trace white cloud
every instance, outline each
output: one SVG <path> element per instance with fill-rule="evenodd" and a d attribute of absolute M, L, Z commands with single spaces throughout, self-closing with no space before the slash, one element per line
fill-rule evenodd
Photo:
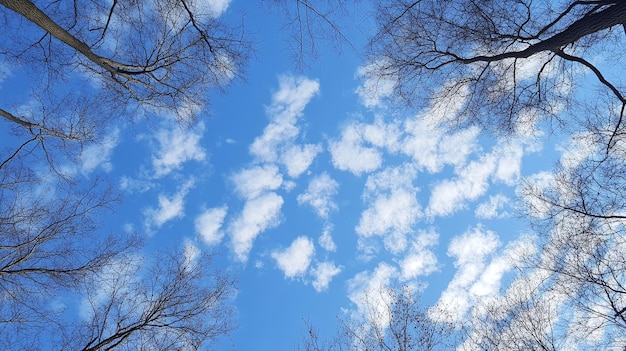
<path fill-rule="evenodd" d="M 500 193 L 496 195 L 490 196 L 488 201 L 479 204 L 475 211 L 475 215 L 479 218 L 488 219 L 499 217 L 506 215 L 506 213 L 501 211 L 508 202 L 508 198 Z"/>
<path fill-rule="evenodd" d="M 163 194 L 159 194 L 158 199 L 158 208 L 149 207 L 143 212 L 146 217 L 146 226 L 149 231 L 153 226 L 160 227 L 165 223 L 176 218 L 182 218 L 184 215 L 184 199 L 194 184 L 194 180 L 188 180 L 173 196 L 169 197 Z"/>
<path fill-rule="evenodd" d="M 391 281 L 396 278 L 398 273 L 396 269 L 388 264 L 381 262 L 375 269 L 373 273 L 365 272 L 360 272 L 353 278 L 348 281 L 348 297 L 357 307 L 358 316 L 370 318 L 373 323 L 377 323 L 378 327 L 383 330 L 388 326 L 390 319 L 389 309 L 387 307 L 391 303 L 389 294 L 381 293 L 386 289 L 391 286 Z"/>
<path fill-rule="evenodd" d="M 318 153 L 322 151 L 322 149 L 320 145 L 307 144 L 302 146 L 292 145 L 286 148 L 284 152 L 281 156 L 281 163 L 286 167 L 288 175 L 293 178 L 299 177 L 303 172 L 307 170 Z"/>
<path fill-rule="evenodd" d="M 284 272 L 285 278 L 293 278 L 304 275 L 308 269 L 315 250 L 313 242 L 307 236 L 301 236 L 296 238 L 289 247 L 282 251 L 274 251 L 270 256 L 276 260 L 278 268 Z"/>
<path fill-rule="evenodd" d="M 524 154 L 524 150 L 522 146 L 518 144 L 508 143 L 504 143 L 500 142 L 496 148 L 497 152 L 498 162 L 494 176 L 495 180 L 501 181 L 509 185 L 513 185 L 519 179 L 522 159 Z"/>
<path fill-rule="evenodd" d="M 466 202 L 475 200 L 486 193 L 491 181 L 498 181 L 509 185 L 513 184 L 519 177 L 524 149 L 520 144 L 502 141 L 493 147 L 491 152 L 464 166 L 456 169 L 457 177 L 451 180 L 447 179 L 441 181 L 433 187 L 427 212 L 431 216 L 446 216 L 466 207 Z"/>
<path fill-rule="evenodd" d="M 156 178 L 161 177 L 181 168 L 182 164 L 190 160 L 203 161 L 206 159 L 206 154 L 200 143 L 205 127 L 201 124 L 192 130 L 183 130 L 179 127 L 174 127 L 157 131 L 156 138 L 159 144 L 155 154 L 152 158 L 152 162 Z"/>
<path fill-rule="evenodd" d="M 223 237 L 224 233 L 221 228 L 228 209 L 226 205 L 221 207 L 211 208 L 206 210 L 195 219 L 195 229 L 205 243 L 209 245 L 214 245 L 219 244 Z"/>
<path fill-rule="evenodd" d="M 110 162 L 110 158 L 112 151 L 117 145 L 119 141 L 119 129 L 115 129 L 112 133 L 108 134 L 101 142 L 86 146 L 80 155 L 82 172 L 88 174 L 98 167 L 100 167 L 107 172 L 111 171 L 112 165 Z"/>
<path fill-rule="evenodd" d="M 299 132 L 299 128 L 296 126 L 297 120 L 303 113 L 304 109 L 309 102 L 319 91 L 319 82 L 302 77 L 283 76 L 279 78 L 279 91 L 273 94 L 272 103 L 267 109 L 267 113 L 270 118 L 270 122 L 260 137 L 256 138 L 250 147 L 250 153 L 262 161 L 267 162 L 276 162 L 279 158 L 279 153 L 283 152 L 283 149 L 292 145 Z M 317 149 L 309 147 L 306 151 L 308 157 L 314 157 L 311 153 Z M 299 167 L 294 167 L 293 173 L 297 171 Z"/>
<path fill-rule="evenodd" d="M 318 241 L 319 245 L 324 249 L 328 251 L 333 252 L 336 250 L 336 245 L 331 235 L 332 227 L 333 226 L 328 224 L 324 226 L 322 234 L 319 238 Z"/>
<path fill-rule="evenodd" d="M 424 115 L 420 115 L 413 119 L 406 121 L 404 127 L 407 135 L 402 141 L 402 152 L 407 155 L 412 157 L 420 168 L 421 166 L 432 173 L 439 172 L 447 163 L 456 167 L 464 165 L 469 155 L 473 152 L 478 149 L 477 142 L 477 137 L 479 133 L 479 129 L 475 127 L 470 128 L 451 134 L 445 134 L 443 129 L 435 127 L 435 125 L 427 122 Z"/>
<path fill-rule="evenodd" d="M 438 262 L 437 257 L 429 248 L 438 244 L 439 236 L 432 228 L 431 230 L 420 232 L 416 239 L 411 241 L 411 246 L 409 252 L 399 263 L 401 271 L 401 278 L 406 281 L 419 276 L 426 276 L 438 270 Z"/>
<path fill-rule="evenodd" d="M 469 291 L 473 283 L 478 279 L 485 269 L 485 261 L 497 248 L 501 244 L 495 232 L 487 231 L 480 227 L 476 227 L 453 239 L 449 246 L 448 255 L 456 259 L 454 264 L 457 268 L 457 272 L 448 286 L 442 293 L 435 309 L 431 310 L 437 313 L 430 316 L 436 319 L 445 319 L 451 321 L 458 321 L 462 319 L 470 308 L 473 302 L 473 297 Z M 491 275 L 497 274 L 497 267 L 494 266 Z M 476 288 L 478 292 L 480 288 Z"/>
<path fill-rule="evenodd" d="M 314 278 L 312 285 L 317 292 L 319 292 L 327 290 L 329 284 L 333 277 L 341 272 L 342 267 L 338 266 L 331 262 L 320 262 L 316 267 L 311 269 L 311 274 Z"/>
<path fill-rule="evenodd" d="M 368 177 L 364 196 L 365 200 L 369 202 L 369 206 L 362 213 L 358 224 L 355 229 L 358 234 L 365 237 L 376 236 L 384 236 L 385 246 L 393 252 L 398 252 L 404 249 L 407 243 L 406 234 L 412 232 L 412 227 L 421 215 L 421 209 L 416 197 L 417 188 L 411 183 L 416 176 L 416 170 L 408 164 L 403 166 L 389 168 Z"/>
<path fill-rule="evenodd" d="M 386 148 L 390 153 L 394 153 L 399 150 L 401 145 L 400 140 L 402 134 L 400 123 L 397 121 L 392 121 L 386 124 L 382 117 L 376 116 L 373 124 L 367 124 L 363 126 L 363 140 L 364 140 L 379 148 Z"/>
<path fill-rule="evenodd" d="M 192 269 L 194 267 L 201 252 L 201 250 L 190 240 L 185 238 L 184 243 L 184 249 L 183 253 L 185 265 L 185 270 Z"/>
<path fill-rule="evenodd" d="M 239 195 L 246 199 L 250 199 L 258 196 L 266 191 L 275 190 L 279 188 L 283 182 L 283 178 L 279 171 L 278 167 L 271 165 L 265 165 L 261 166 L 257 166 L 239 171 L 232 178 Z"/>
<path fill-rule="evenodd" d="M 460 172 L 459 177 L 455 180 L 451 181 L 447 180 L 442 182 L 435 187 L 432 192 L 429 204 L 429 213 L 436 215 L 448 215 L 458 209 L 463 208 L 465 200 L 473 200 L 484 194 L 487 191 L 489 178 L 495 169 L 496 161 L 493 156 L 487 155 L 476 162 L 472 162 Z"/>
<path fill-rule="evenodd" d="M 326 173 L 324 173 L 311 180 L 305 192 L 297 197 L 298 203 L 301 204 L 308 204 L 314 208 L 318 216 L 324 219 L 327 219 L 331 211 L 336 209 L 337 205 L 333 202 L 332 197 L 337 194 L 338 183 Z"/>
<path fill-rule="evenodd" d="M 382 157 L 380 153 L 376 148 L 364 146 L 364 141 L 363 137 L 364 131 L 364 125 L 354 123 L 347 126 L 342 130 L 340 141 L 329 141 L 329 148 L 332 158 L 333 166 L 338 169 L 349 171 L 356 175 L 360 175 L 361 173 L 375 171 L 382 163 Z"/>
<path fill-rule="evenodd" d="M 258 235 L 269 228 L 276 226 L 279 222 L 280 210 L 284 201 L 282 197 L 274 193 L 270 192 L 261 195 L 246 202 L 242 212 L 234 221 L 230 223 L 229 230 L 232 242 L 232 247 L 237 259 L 242 262 L 246 262 L 248 258 L 249 253 L 252 248 L 253 242 Z"/>
<path fill-rule="evenodd" d="M 392 95 L 396 87 L 396 78 L 392 75 L 384 75 L 376 74 L 382 72 L 381 67 L 387 66 L 387 63 L 381 59 L 368 64 L 364 66 L 359 67 L 357 71 L 357 76 L 362 79 L 362 83 L 356 90 L 357 93 L 363 105 L 368 108 L 377 107 L 381 106 L 384 99 Z"/>

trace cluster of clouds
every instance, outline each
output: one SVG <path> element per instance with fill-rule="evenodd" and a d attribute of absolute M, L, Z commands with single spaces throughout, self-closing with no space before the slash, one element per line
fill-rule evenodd
<path fill-rule="evenodd" d="M 399 282 L 412 285 L 439 271 L 444 263 L 434 252 L 442 237 L 448 238 L 458 233 L 440 235 L 432 224 L 439 218 L 447 218 L 473 207 L 476 218 L 485 220 L 506 217 L 510 201 L 505 193 L 486 195 L 494 184 L 513 188 L 520 176 L 523 156 L 538 149 L 531 139 L 499 140 L 486 151 L 481 144 L 477 127 L 449 132 L 434 123 L 442 114 L 455 114 L 463 101 L 444 107 L 434 105 L 411 119 L 387 118 L 377 115 L 370 122 L 361 117 L 353 119 L 343 126 L 338 136 L 328 138 L 326 143 L 305 143 L 301 127 L 305 108 L 320 91 L 319 81 L 302 77 L 282 76 L 266 110 L 269 123 L 249 147 L 250 161 L 227 178 L 241 206 L 231 203 L 202 208 L 193 221 L 198 240 L 208 246 L 225 245 L 230 248 L 236 262 L 247 263 L 259 235 L 281 224 L 287 195 L 307 174 L 308 187 L 295 197 L 299 205 L 310 208 L 325 225 L 317 240 L 298 232 L 287 246 L 271 249 L 269 256 L 286 279 L 296 279 L 311 285 L 317 291 L 325 291 L 333 278 L 345 269 L 326 257 L 338 249 L 333 237 L 333 214 L 339 210 L 335 200 L 340 191 L 340 184 L 333 176 L 333 172 L 340 171 L 364 180 L 361 214 L 354 228 L 362 260 L 378 259 L 381 247 L 392 257 L 380 262 L 373 271 L 362 271 L 348 281 L 348 296 L 361 310 L 369 290 Z M 520 243 L 503 245 L 495 233 L 478 226 L 449 241 L 448 252 L 457 272 L 437 304 L 455 310 L 458 316 L 464 315 L 478 298 L 495 294 L 502 276 L 511 269 L 510 252 Z M 124 178 L 121 186 L 130 191 L 155 189 L 162 178 L 176 178 L 188 163 L 205 164 L 209 156 L 202 144 L 204 125 L 190 130 L 165 126 L 150 137 L 152 156 L 138 179 Z M 185 199 L 198 181 L 187 177 L 174 191 L 157 193 L 155 205 L 144 208 L 144 226 L 150 230 L 157 230 L 167 223 L 185 217 Z M 110 168 L 109 159 L 118 139 L 116 132 L 97 150 L 84 152 L 84 171 L 89 172 L 97 167 Z M 385 82 L 373 97 L 371 83 L 366 82 L 358 91 L 366 108 L 380 109 L 391 88 L 391 82 Z M 310 169 L 319 154 L 329 153 L 332 167 L 314 175 Z"/>

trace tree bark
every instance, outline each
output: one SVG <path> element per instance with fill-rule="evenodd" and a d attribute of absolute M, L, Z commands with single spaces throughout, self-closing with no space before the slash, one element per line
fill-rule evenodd
<path fill-rule="evenodd" d="M 567 45 L 575 42 L 587 35 L 611 28 L 616 25 L 624 25 L 626 22 L 626 1 L 619 1 L 601 11 L 587 15 L 576 21 L 564 30 L 549 38 L 532 45 L 525 49 L 520 51 L 506 52 L 501 54 L 490 56 L 483 55 L 465 59 L 461 58 L 459 61 L 466 64 L 477 62 L 494 62 L 509 58 L 527 58 L 535 54 L 546 51 L 551 51 L 555 52 Z"/>

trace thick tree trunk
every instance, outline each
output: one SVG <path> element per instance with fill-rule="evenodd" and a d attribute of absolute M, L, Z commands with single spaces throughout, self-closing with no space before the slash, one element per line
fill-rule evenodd
<path fill-rule="evenodd" d="M 142 73 L 145 68 L 139 67 L 134 67 L 113 61 L 94 53 L 88 45 L 77 38 L 60 26 L 33 3 L 29 0 L 0 0 L 0 4 L 24 17 L 44 30 L 54 37 L 76 50 L 89 60 L 109 72 L 115 75 L 129 75 Z M 132 68 L 137 69 L 137 72 L 133 71 L 129 71 L 123 68 Z"/>
<path fill-rule="evenodd" d="M 491 56 L 478 56 L 466 59 L 459 59 L 462 63 L 485 62 L 493 62 L 509 58 L 527 58 L 535 54 L 546 51 L 558 51 L 567 45 L 575 42 L 587 35 L 607 29 L 617 25 L 622 25 L 626 24 L 626 1 L 620 1 L 603 10 L 586 16 L 576 21 L 563 31 L 545 40 L 539 42 L 521 51 L 508 52 Z"/>

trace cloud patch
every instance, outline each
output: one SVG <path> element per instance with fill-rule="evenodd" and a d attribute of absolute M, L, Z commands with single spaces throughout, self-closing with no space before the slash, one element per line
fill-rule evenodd
<path fill-rule="evenodd" d="M 221 207 L 211 208 L 204 211 L 195 219 L 194 223 L 196 232 L 200 237 L 204 243 L 211 246 L 219 244 L 224 236 L 224 232 L 222 231 L 222 227 L 228 208 L 226 205 Z"/>
<path fill-rule="evenodd" d="M 229 230 L 231 237 L 232 248 L 238 261 L 242 262 L 246 262 L 253 245 L 254 240 L 260 233 L 279 224 L 280 214 L 280 210 L 284 201 L 282 197 L 275 193 L 269 192 L 254 198 L 245 203 L 243 210 L 240 214 L 234 221 L 230 223 Z"/>
<path fill-rule="evenodd" d="M 163 128 L 156 133 L 156 137 L 158 146 L 152 158 L 152 164 L 154 169 L 155 177 L 159 178 L 181 168 L 183 163 L 194 160 L 203 162 L 206 158 L 206 153 L 200 143 L 204 131 L 204 127 L 201 123 L 193 130 L 184 130 L 179 127 Z"/>
<path fill-rule="evenodd" d="M 158 207 L 148 207 L 144 212 L 146 228 L 150 231 L 154 227 L 159 228 L 168 221 L 184 217 L 184 199 L 194 184 L 194 180 L 190 180 L 183 184 L 180 188 L 174 195 L 170 196 L 163 194 L 159 194 L 158 199 Z"/>
<path fill-rule="evenodd" d="M 337 206 L 331 198 L 336 195 L 339 184 L 325 172 L 320 175 L 315 177 L 310 181 L 306 191 L 298 196 L 297 200 L 300 205 L 307 204 L 311 206 L 319 217 L 323 219 L 328 219 L 330 212 L 337 209 Z"/>
<path fill-rule="evenodd" d="M 334 276 L 338 275 L 342 270 L 342 266 L 337 266 L 331 262 L 321 262 L 315 267 L 311 269 L 311 275 L 315 278 L 312 282 L 312 286 L 317 292 L 321 292 L 327 290 L 330 283 Z"/>
<path fill-rule="evenodd" d="M 315 251 L 313 241 L 305 236 L 300 236 L 293 241 L 289 247 L 281 251 L 274 251 L 270 256 L 276 261 L 277 267 L 283 271 L 285 278 L 293 279 L 294 278 L 303 276 L 308 269 Z M 329 273 L 327 272 L 319 272 L 322 273 Z"/>

